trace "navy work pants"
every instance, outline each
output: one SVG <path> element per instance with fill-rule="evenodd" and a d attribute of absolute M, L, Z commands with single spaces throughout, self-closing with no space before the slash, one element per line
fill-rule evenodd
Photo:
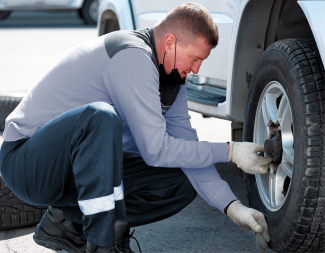
<path fill-rule="evenodd" d="M 113 107 L 103 102 L 95 102 L 72 110 L 61 115 L 46 124 L 30 138 L 12 142 L 3 142 L 0 154 L 0 166 L 2 177 L 13 193 L 26 202 L 37 205 L 49 205 L 63 208 L 64 217 L 69 220 L 83 225 L 84 234 L 89 242 L 104 247 L 111 247 L 114 243 L 114 221 L 130 219 L 133 227 L 158 221 L 176 214 L 191 202 L 195 198 L 196 193 L 186 176 L 179 168 L 173 168 L 151 167 L 146 164 L 138 152 L 123 151 L 122 137 L 123 129 L 120 117 Z"/>

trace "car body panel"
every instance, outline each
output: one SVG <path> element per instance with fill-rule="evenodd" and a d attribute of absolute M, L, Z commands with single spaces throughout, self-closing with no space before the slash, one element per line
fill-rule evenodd
<path fill-rule="evenodd" d="M 6 0 L 8 1 L 0 1 L 0 10 L 8 10 L 20 8 L 29 8 L 36 4 L 37 2 L 37 0 L 8 0 L 10 1 Z"/>
<path fill-rule="evenodd" d="M 322 59 L 324 67 L 325 67 L 325 1 L 298 1 L 299 6 L 300 5 L 306 16 L 312 31 Z"/>
<path fill-rule="evenodd" d="M 243 122 L 247 98 L 248 90 L 253 73 L 261 55 L 267 47 L 265 44 L 266 35 L 270 14 L 274 1 L 270 0 L 258 1 L 260 0 L 238 0 L 236 8 L 234 18 L 232 34 L 229 53 L 227 81 L 227 95 L 226 99 L 227 103 L 226 112 L 228 118 L 233 121 L 239 122 Z M 322 57 L 324 64 L 324 32 L 324 14 L 321 13 L 324 8 L 324 1 L 298 1 L 308 21 Z"/>
<path fill-rule="evenodd" d="M 51 9 L 78 9 L 82 7 L 84 0 L 0 0 L 0 10 L 15 10 L 34 9 L 38 9 L 42 10 Z"/>
<path fill-rule="evenodd" d="M 99 19 L 98 26 L 99 36 L 103 35 L 101 31 L 102 31 L 102 27 L 105 23 L 105 19 L 113 18 L 112 17 L 112 15 L 116 15 L 117 21 L 118 19 L 119 26 L 121 30 L 131 30 L 135 29 L 133 23 L 133 17 L 129 1 L 127 0 L 109 0 L 111 1 L 104 0 L 100 0 L 99 3 Z"/>
<path fill-rule="evenodd" d="M 256 65 L 260 57 L 264 51 L 264 43 L 270 12 L 272 7 L 273 1 L 260 1 L 238 0 L 236 8 L 234 18 L 232 33 L 232 37 L 230 41 L 227 80 L 227 94 L 226 99 L 227 103 L 226 112 L 228 118 L 233 121 L 239 122 L 243 122 L 247 95 L 250 81 Z"/>

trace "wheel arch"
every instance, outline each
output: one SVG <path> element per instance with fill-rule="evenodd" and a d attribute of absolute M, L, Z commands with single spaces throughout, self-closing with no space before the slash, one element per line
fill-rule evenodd
<path fill-rule="evenodd" d="M 297 0 L 252 0 L 250 1 L 241 1 L 236 8 L 235 17 L 233 25 L 232 37 L 229 55 L 227 79 L 227 106 L 226 113 L 229 119 L 238 122 L 243 122 L 248 91 L 251 79 L 257 64 L 261 56 L 268 46 L 279 40 L 290 38 L 314 38 L 313 31 L 310 26 L 304 11 Z"/>
<path fill-rule="evenodd" d="M 131 0 L 113 0 L 105 1 L 105 0 L 100 2 L 99 10 L 100 16 L 99 14 L 98 31 L 98 36 L 100 36 L 113 31 L 118 30 L 131 30 L 135 29 L 133 16 L 132 9 Z"/>

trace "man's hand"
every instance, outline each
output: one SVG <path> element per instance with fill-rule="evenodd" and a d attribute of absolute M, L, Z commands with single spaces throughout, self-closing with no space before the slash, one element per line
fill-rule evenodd
<path fill-rule="evenodd" d="M 227 210 L 227 215 L 231 218 L 234 223 L 240 227 L 249 231 L 256 235 L 256 247 L 263 253 L 268 246 L 267 242 L 271 241 L 268 232 L 267 224 L 263 214 L 255 209 L 248 208 L 241 204 L 239 200 L 230 204 Z"/>
<path fill-rule="evenodd" d="M 264 144 L 258 144 L 246 142 L 230 142 L 229 147 L 229 154 L 227 162 L 233 162 L 240 168 L 245 172 L 251 174 L 263 174 L 267 173 L 268 168 L 268 164 L 272 161 L 272 157 L 267 157 L 259 156 L 255 153 L 264 151 Z"/>

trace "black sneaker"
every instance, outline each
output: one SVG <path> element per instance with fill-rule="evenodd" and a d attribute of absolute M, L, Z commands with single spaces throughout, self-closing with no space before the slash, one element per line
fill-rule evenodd
<path fill-rule="evenodd" d="M 81 225 L 64 219 L 63 215 L 63 211 L 59 208 L 49 207 L 43 216 L 41 220 L 37 226 L 33 238 L 36 243 L 47 248 L 57 251 L 61 250 L 65 250 L 69 252 L 86 253 L 87 243 L 86 239 L 82 231 L 83 226 Z"/>
<path fill-rule="evenodd" d="M 87 252 L 85 253 L 135 253 L 131 250 L 129 242 L 131 238 L 135 239 L 139 249 L 140 253 L 142 253 L 140 246 L 136 238 L 133 237 L 134 230 L 130 235 L 130 231 L 131 221 L 129 220 L 122 220 L 120 221 L 116 221 L 114 225 L 115 225 L 115 245 L 111 247 L 107 248 L 103 247 L 100 247 L 90 243 L 91 242 L 87 242 Z"/>

